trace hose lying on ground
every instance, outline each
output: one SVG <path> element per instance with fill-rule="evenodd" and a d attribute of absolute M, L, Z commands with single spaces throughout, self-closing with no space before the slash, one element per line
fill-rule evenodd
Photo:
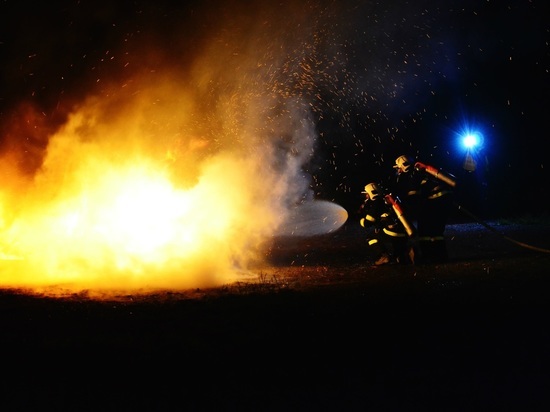
<path fill-rule="evenodd" d="M 459 204 L 455 204 L 457 208 L 468 216 L 472 218 L 477 222 L 489 230 L 497 234 L 505 239 L 522 247 L 541 252 L 546 253 L 550 253 L 550 250 L 529 245 L 511 238 L 503 234 L 492 227 L 472 213 L 460 205 Z"/>

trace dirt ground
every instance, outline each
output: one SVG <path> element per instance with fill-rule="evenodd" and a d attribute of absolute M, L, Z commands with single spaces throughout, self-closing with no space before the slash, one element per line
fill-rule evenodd
<path fill-rule="evenodd" d="M 546 411 L 550 405 L 550 330 L 548 323 L 550 300 L 550 223 L 528 222 L 490 223 L 495 232 L 475 222 L 449 225 L 446 234 L 451 260 L 444 264 L 371 267 L 360 227 L 349 223 L 333 234 L 308 238 L 274 238 L 264 262 L 251 270 L 259 276 L 218 289 L 160 293 L 146 296 L 122 296 L 117 300 L 99 301 L 76 295 L 62 299 L 28 295 L 21 291 L 0 290 L 0 314 L 2 362 L 0 409 L 7 411 L 27 410 L 116 411 L 132 410 L 239 411 Z"/>

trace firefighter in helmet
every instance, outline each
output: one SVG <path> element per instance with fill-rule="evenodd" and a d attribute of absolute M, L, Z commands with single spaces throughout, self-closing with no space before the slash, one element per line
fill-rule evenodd
<path fill-rule="evenodd" d="M 448 260 L 448 254 L 444 235 L 445 229 L 453 207 L 453 189 L 456 183 L 454 176 L 432 166 L 417 161 L 406 155 L 401 155 L 395 161 L 394 167 L 396 171 L 393 183 L 392 190 L 403 202 L 403 206 L 412 220 L 416 222 L 417 234 L 417 262 L 438 263 Z"/>
<path fill-rule="evenodd" d="M 413 231 L 408 223 L 400 211 L 398 203 L 392 195 L 384 194 L 380 187 L 377 183 L 369 183 L 364 187 L 365 200 L 361 209 L 364 217 L 360 218 L 360 225 L 365 228 L 370 230 L 367 241 L 369 248 L 373 253 L 375 266 L 393 263 L 399 263 L 404 264 L 413 263 L 413 255 L 410 254 L 408 240 Z"/>

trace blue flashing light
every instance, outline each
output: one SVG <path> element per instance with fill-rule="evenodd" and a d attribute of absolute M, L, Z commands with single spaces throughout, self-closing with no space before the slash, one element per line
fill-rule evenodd
<path fill-rule="evenodd" d="M 457 136 L 461 146 L 467 150 L 467 151 L 471 151 L 475 152 L 481 150 L 483 146 L 484 140 L 483 134 L 477 130 L 466 129 L 468 130 L 463 130 L 457 133 Z"/>
<path fill-rule="evenodd" d="M 464 119 L 453 131 L 453 140 L 457 157 L 463 157 L 463 168 L 470 173 L 476 171 L 478 162 L 484 157 L 483 152 L 486 148 L 486 143 L 484 134 L 486 131 L 483 125 L 475 121 Z"/>
<path fill-rule="evenodd" d="M 478 132 L 467 132 L 462 135 L 462 145 L 467 149 L 473 149 L 477 148 L 481 145 L 482 139 L 481 134 Z"/>
<path fill-rule="evenodd" d="M 462 137 L 462 143 L 467 149 L 471 149 L 476 147 L 479 143 L 479 141 L 478 136 L 474 133 L 469 133 Z"/>

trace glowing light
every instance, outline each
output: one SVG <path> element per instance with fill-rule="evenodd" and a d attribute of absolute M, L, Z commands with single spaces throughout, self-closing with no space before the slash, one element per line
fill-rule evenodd
<path fill-rule="evenodd" d="M 144 291 L 161 288 L 179 289 L 217 286 L 236 280 L 240 270 L 263 258 L 262 246 L 285 218 L 289 188 L 296 182 L 300 191 L 299 162 L 278 163 L 278 170 L 268 167 L 278 155 L 269 145 L 262 144 L 255 148 L 255 156 L 247 156 L 239 147 L 213 152 L 206 140 L 191 132 L 188 138 L 180 133 L 188 120 L 181 114 L 177 123 L 166 113 L 179 113 L 183 92 L 171 83 L 155 85 L 128 101 L 119 101 L 116 110 L 110 99 L 92 99 L 72 114 L 66 124 L 49 140 L 46 155 L 32 180 L 23 177 L 10 157 L 0 158 L 0 170 L 9 178 L 0 190 L 0 284 L 4 287 L 21 287 L 39 290 L 56 287 L 66 293 L 85 290 L 120 291 Z M 159 103 L 158 94 L 177 97 L 175 106 Z M 152 125 L 142 120 L 151 118 L 159 122 Z M 255 141 L 242 132 L 241 137 L 249 142 Z M 265 196 L 265 187 L 270 189 L 271 196 Z M 146 106 L 146 101 L 154 101 L 156 105 Z"/>
<path fill-rule="evenodd" d="M 456 139 L 457 149 L 460 154 L 465 150 L 473 154 L 475 154 L 484 148 L 485 142 L 484 127 L 477 122 L 468 120 L 463 120 L 459 126 L 453 132 Z"/>
<path fill-rule="evenodd" d="M 472 148 L 477 146 L 479 142 L 478 136 L 474 133 L 469 133 L 464 136 L 462 140 L 463 144 L 466 148 Z"/>
<path fill-rule="evenodd" d="M 483 136 L 481 132 L 477 130 L 471 130 L 467 129 L 459 132 L 459 140 L 462 146 L 463 147 L 468 150 L 478 150 L 482 147 L 483 143 Z"/>

